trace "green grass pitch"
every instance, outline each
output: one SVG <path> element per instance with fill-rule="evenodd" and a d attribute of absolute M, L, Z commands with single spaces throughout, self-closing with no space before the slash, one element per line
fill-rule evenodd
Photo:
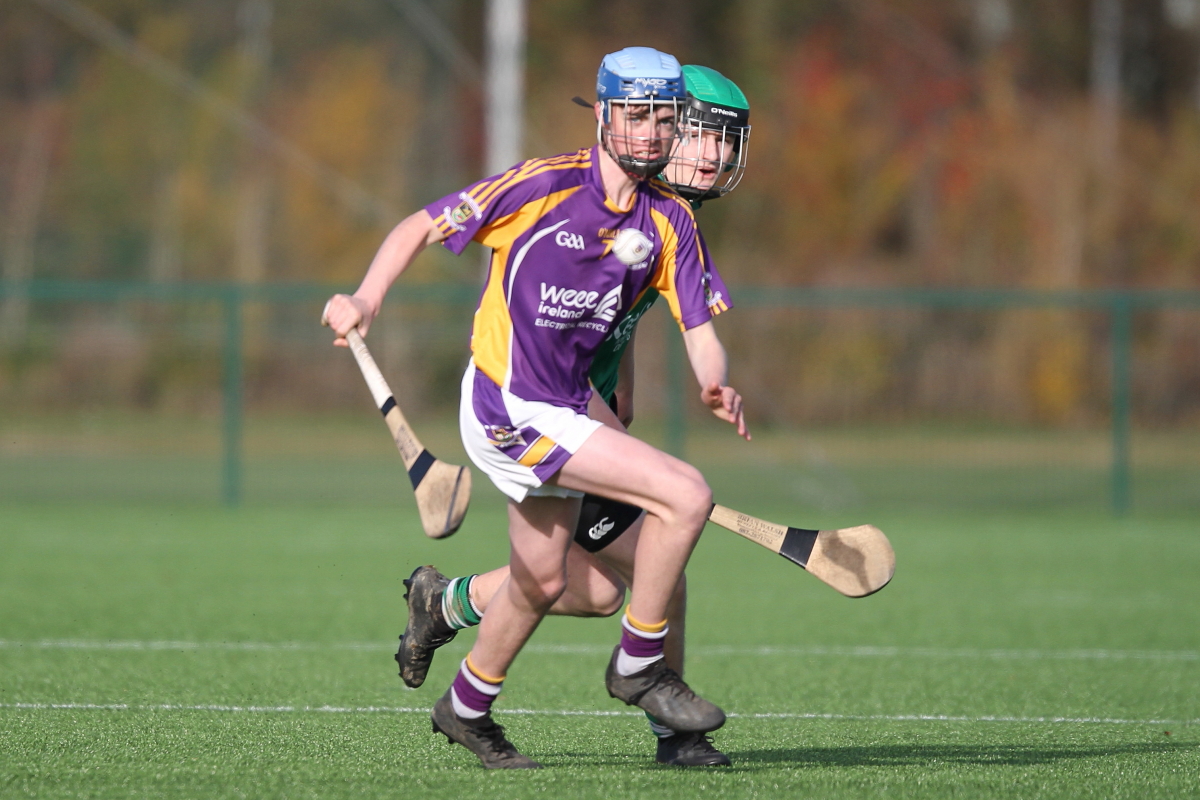
<path fill-rule="evenodd" d="M 724 770 L 682 770 L 657 766 L 645 720 L 605 695 L 602 678 L 608 652 L 619 636 L 617 620 L 548 619 L 512 669 L 496 714 L 520 748 L 549 767 L 530 774 L 487 774 L 469 753 L 430 733 L 427 710 L 444 690 L 474 634 L 468 632 L 440 653 L 425 687 L 403 690 L 391 657 L 403 620 L 401 579 L 416 565 L 433 562 L 450 575 L 486 570 L 507 557 L 502 504 L 481 488 L 463 530 L 446 542 L 425 540 L 410 503 L 391 508 L 257 506 L 234 511 L 198 506 L 8 504 L 0 507 L 0 797 L 800 797 L 1127 798 L 1200 796 L 1200 527 L 1189 517 L 1111 518 L 1037 512 L 979 515 L 799 513 L 794 507 L 744 507 L 765 518 L 796 525 L 841 526 L 871 520 L 890 534 L 898 555 L 896 579 L 877 596 L 846 600 L 776 556 L 710 525 L 690 566 L 689 681 L 733 715 L 715 739 L 735 764 Z"/>

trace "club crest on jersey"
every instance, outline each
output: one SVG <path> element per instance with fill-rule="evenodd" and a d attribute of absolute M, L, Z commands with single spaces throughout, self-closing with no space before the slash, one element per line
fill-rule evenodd
<path fill-rule="evenodd" d="M 712 275 L 708 272 L 704 272 L 702 279 L 702 283 L 704 291 L 706 306 L 711 309 L 718 305 L 721 301 L 723 297 L 723 293 L 719 291 L 714 293 L 711 286 Z"/>
<path fill-rule="evenodd" d="M 482 210 L 474 200 L 464 192 L 459 194 L 460 202 L 447 217 L 455 224 L 460 226 L 473 216 L 476 220 L 482 219 Z"/>
<path fill-rule="evenodd" d="M 449 206 L 443 207 L 443 217 L 454 230 L 461 233 L 467 229 L 462 223 L 466 218 L 465 216 L 462 221 L 457 221 L 456 216 L 459 209 L 451 210 Z"/>
<path fill-rule="evenodd" d="M 507 447 L 513 445 L 525 445 L 526 443 L 520 431 L 508 426 L 494 425 L 485 425 L 484 429 L 489 441 L 493 446 L 500 447 Z"/>

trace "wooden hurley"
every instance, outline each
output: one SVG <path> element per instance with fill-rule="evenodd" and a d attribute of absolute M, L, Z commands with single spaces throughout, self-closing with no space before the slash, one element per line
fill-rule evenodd
<path fill-rule="evenodd" d="M 410 428 L 382 374 L 356 328 L 347 334 L 346 338 L 376 404 L 388 425 L 412 484 L 425 534 L 435 539 L 448 537 L 460 528 L 468 507 L 471 490 L 471 472 L 467 467 L 448 464 L 437 459 L 424 447 Z"/>
<path fill-rule="evenodd" d="M 719 505 L 713 505 L 709 520 L 767 548 L 800 566 L 839 592 L 850 597 L 864 597 L 880 590 L 892 579 L 895 569 L 895 554 L 889 541 L 882 531 L 870 524 L 845 529 L 821 531 L 795 528 L 774 524 Z"/>

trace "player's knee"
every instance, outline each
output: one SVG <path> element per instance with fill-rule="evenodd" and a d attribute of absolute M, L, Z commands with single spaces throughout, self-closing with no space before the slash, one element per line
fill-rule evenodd
<path fill-rule="evenodd" d="M 547 611 L 563 594 L 567 586 L 567 581 L 565 573 L 549 573 L 541 575 L 517 575 L 515 570 L 513 574 L 522 594 L 531 607 L 543 612 Z"/>
<path fill-rule="evenodd" d="M 677 507 L 682 527 L 694 531 L 697 537 L 712 509 L 712 491 L 700 473 L 689 465 L 687 470 L 681 476 Z"/>
<path fill-rule="evenodd" d="M 543 578 L 537 583 L 541 607 L 548 608 L 561 597 L 566 589 L 566 575 Z"/>
<path fill-rule="evenodd" d="M 626 589 L 624 582 L 619 579 L 614 579 L 613 581 L 604 583 L 597 587 L 592 594 L 592 615 L 599 617 L 609 617 L 620 611 L 624 604 Z"/>
<path fill-rule="evenodd" d="M 572 582 L 557 606 L 570 606 L 563 612 L 573 616 L 590 617 L 610 617 L 622 608 L 627 587 L 616 573 L 606 569 L 597 569 L 590 575 L 585 588 L 578 591 Z"/>

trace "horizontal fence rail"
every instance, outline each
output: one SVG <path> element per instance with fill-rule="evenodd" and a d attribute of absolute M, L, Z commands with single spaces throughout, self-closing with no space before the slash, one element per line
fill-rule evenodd
<path fill-rule="evenodd" d="M 743 307 L 787 309 L 980 309 L 1003 310 L 1030 309 L 1083 310 L 1107 312 L 1111 326 L 1111 504 L 1114 514 L 1125 514 L 1132 506 L 1130 435 L 1131 429 L 1132 316 L 1137 311 L 1167 309 L 1200 309 L 1200 291 L 1155 289 L 1103 290 L 1053 290 L 974 288 L 864 288 L 740 286 L 731 290 L 737 304 Z M 163 283 L 147 282 L 31 280 L 22 282 L 0 281 L 0 301 L 91 302 L 151 301 L 168 303 L 191 302 L 220 302 L 223 310 L 222 373 L 222 496 L 225 503 L 236 506 L 242 499 L 243 328 L 244 306 L 249 303 L 283 304 L 322 303 L 335 292 L 350 290 L 343 286 L 291 283 L 242 284 L 214 282 Z M 668 332 L 666 439 L 670 450 L 682 455 L 687 440 L 682 398 L 686 381 L 683 351 L 678 335 Z M 409 283 L 394 289 L 388 305 L 419 305 L 470 306 L 478 302 L 479 287 L 461 284 Z"/>

